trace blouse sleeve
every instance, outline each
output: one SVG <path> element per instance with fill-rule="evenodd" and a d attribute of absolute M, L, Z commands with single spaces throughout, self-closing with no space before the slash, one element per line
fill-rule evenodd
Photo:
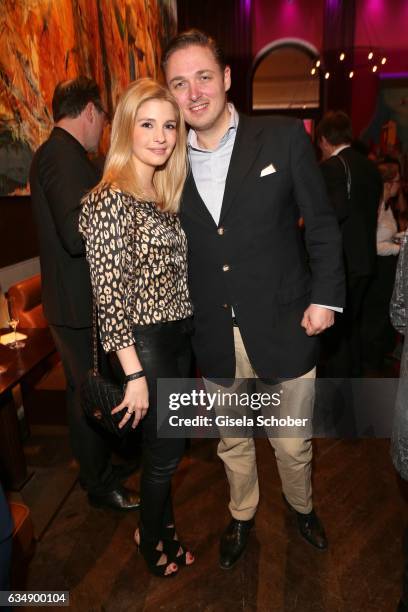
<path fill-rule="evenodd" d="M 79 230 L 85 239 L 87 259 L 90 267 L 91 282 L 97 306 L 98 316 L 99 335 L 105 352 L 117 351 L 134 344 L 132 329 L 132 321 L 130 309 L 132 251 L 131 236 L 129 229 L 129 214 L 120 193 L 109 189 L 105 189 L 95 193 L 90 194 L 84 203 L 79 222 Z"/>

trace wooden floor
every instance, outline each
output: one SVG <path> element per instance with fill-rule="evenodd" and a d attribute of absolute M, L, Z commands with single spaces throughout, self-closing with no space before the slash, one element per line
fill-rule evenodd
<path fill-rule="evenodd" d="M 315 441 L 314 476 L 314 494 L 316 508 L 326 527 L 330 545 L 328 552 L 319 552 L 299 538 L 292 518 L 284 508 L 273 453 L 266 440 L 257 440 L 261 498 L 256 523 L 246 554 L 232 571 L 222 571 L 218 565 L 218 539 L 228 521 L 226 482 L 222 466 L 216 457 L 216 441 L 195 441 L 177 474 L 175 486 L 175 504 L 180 534 L 196 553 L 196 562 L 192 567 L 182 568 L 176 578 L 164 580 L 149 575 L 131 540 L 137 522 L 137 513 L 122 514 L 90 508 L 79 486 L 75 487 L 39 543 L 29 570 L 27 589 L 70 590 L 72 610 L 86 612 L 157 611 L 198 612 L 257 611 L 266 612 L 394 612 L 399 597 L 402 565 L 401 541 L 407 513 L 407 503 L 389 459 L 389 442 L 382 440 L 347 441 L 327 440 Z M 137 475 L 128 482 L 137 486 Z"/>

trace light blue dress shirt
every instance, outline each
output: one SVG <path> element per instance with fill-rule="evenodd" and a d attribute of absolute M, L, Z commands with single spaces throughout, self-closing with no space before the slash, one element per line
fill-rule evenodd
<path fill-rule="evenodd" d="M 189 131 L 188 138 L 188 145 L 190 162 L 194 179 L 199 193 L 202 199 L 213 218 L 217 226 L 219 222 L 227 175 L 236 136 L 239 119 L 239 116 L 233 105 L 229 102 L 228 106 L 230 113 L 230 123 L 227 131 L 221 139 L 217 147 L 213 150 L 203 149 L 198 145 L 196 133 L 192 130 Z"/>

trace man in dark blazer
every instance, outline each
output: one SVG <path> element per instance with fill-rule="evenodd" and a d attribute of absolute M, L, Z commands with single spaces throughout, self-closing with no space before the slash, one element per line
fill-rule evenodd
<path fill-rule="evenodd" d="M 189 135 L 189 154 L 192 172 L 188 176 L 183 195 L 181 215 L 189 246 L 189 279 L 195 319 L 194 347 L 199 368 L 205 378 L 232 378 L 293 379 L 292 384 L 304 377 L 314 378 L 317 350 L 317 335 L 334 323 L 333 308 L 343 307 L 343 271 L 341 259 L 341 240 L 335 217 L 328 203 L 321 175 L 314 159 L 313 149 L 300 121 L 287 118 L 249 118 L 237 113 L 225 96 L 231 81 L 230 71 L 216 42 L 197 29 L 176 36 L 163 55 L 163 66 L 170 91 L 175 95 L 191 128 Z M 259 493 L 253 437 L 225 438 L 220 439 L 218 454 L 224 462 L 230 487 L 232 520 L 221 538 L 220 563 L 224 569 L 232 567 L 244 550 L 258 503 Z M 301 534 L 311 543 L 321 549 L 327 546 L 324 529 L 313 509 L 311 483 L 312 444 L 310 438 L 269 438 L 275 452 L 285 498 L 297 517 Z M 314 397 L 310 385 L 295 384 L 295 402 L 288 410 L 302 408 L 303 414 L 312 415 Z M 300 215 L 305 219 L 305 249 L 298 223 Z"/>
<path fill-rule="evenodd" d="M 325 372 L 326 376 L 335 377 L 361 376 L 361 339 L 360 334 L 362 305 L 370 280 L 376 272 L 376 239 L 377 213 L 383 188 L 380 175 L 374 163 L 351 146 L 352 138 L 352 129 L 351 122 L 347 114 L 341 111 L 330 111 L 323 117 L 316 130 L 317 139 L 324 158 L 320 166 L 327 188 L 330 202 L 336 214 L 342 233 L 347 290 L 344 314 L 339 316 L 336 324 L 323 338 L 326 351 Z"/>
<path fill-rule="evenodd" d="M 85 246 L 78 230 L 78 221 L 82 197 L 99 182 L 99 172 L 89 159 L 86 153 L 97 149 L 105 121 L 105 116 L 97 84 L 93 80 L 83 77 L 61 83 L 55 89 L 52 104 L 55 126 L 48 140 L 39 148 L 34 157 L 30 173 L 31 197 L 39 236 L 43 308 L 63 364 L 67 382 L 67 403 L 71 442 L 74 455 L 80 465 L 80 483 L 87 490 L 90 504 L 130 510 L 138 508 L 140 498 L 120 485 L 121 474 L 111 466 L 109 445 L 105 439 L 88 424 L 82 412 L 79 396 L 80 384 L 92 363 L 92 297 L 89 271 L 85 256 Z"/>

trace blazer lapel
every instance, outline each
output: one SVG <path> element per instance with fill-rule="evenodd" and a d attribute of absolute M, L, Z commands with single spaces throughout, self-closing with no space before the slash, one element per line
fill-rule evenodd
<path fill-rule="evenodd" d="M 216 227 L 215 222 L 207 207 L 203 201 L 198 191 L 191 169 L 190 168 L 184 187 L 181 208 L 181 213 L 202 221 L 207 224 L 209 223 Z"/>
<path fill-rule="evenodd" d="M 262 128 L 253 128 L 251 124 L 251 120 L 243 115 L 240 115 L 237 133 L 227 175 L 223 200 L 220 218 L 220 224 L 222 223 L 232 204 L 241 184 L 256 160 L 261 144 L 257 137 Z"/>
<path fill-rule="evenodd" d="M 230 208 L 242 182 L 253 165 L 255 163 L 261 144 L 257 137 L 262 128 L 254 128 L 250 119 L 242 115 L 240 115 L 237 133 L 227 175 L 220 217 L 220 224 Z M 182 213 L 202 222 L 216 227 L 215 222 L 207 207 L 203 201 L 198 191 L 191 169 L 190 170 L 184 186 L 181 208 Z"/>

